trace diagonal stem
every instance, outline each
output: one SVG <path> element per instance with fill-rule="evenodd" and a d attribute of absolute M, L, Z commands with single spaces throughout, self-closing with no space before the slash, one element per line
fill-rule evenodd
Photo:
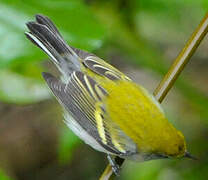
<path fill-rule="evenodd" d="M 203 19 L 190 38 L 187 42 L 185 46 L 175 60 L 162 80 L 158 86 L 153 93 L 156 99 L 161 103 L 167 94 L 186 65 L 189 61 L 192 56 L 201 42 L 203 38 L 204 38 L 208 31 L 208 12 Z"/>
<path fill-rule="evenodd" d="M 199 45 L 207 33 L 208 31 L 208 13 L 207 13 L 190 38 L 187 42 L 185 46 L 179 54 L 171 66 L 166 74 L 153 93 L 156 99 L 161 103 L 171 88 L 186 65 L 187 64 Z M 103 173 L 100 178 L 100 180 L 108 180 L 112 178 L 113 178 L 114 174 L 113 174 L 111 166 L 108 163 L 108 165 Z M 123 164 L 124 160 L 118 157 L 116 157 L 116 161 L 118 161 L 120 166 Z"/>

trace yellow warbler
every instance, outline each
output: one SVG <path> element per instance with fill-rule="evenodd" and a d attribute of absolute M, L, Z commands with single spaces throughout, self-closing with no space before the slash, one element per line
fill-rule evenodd
<path fill-rule="evenodd" d="M 98 150 L 107 153 L 111 163 L 115 172 L 118 170 L 112 155 L 118 156 L 122 158 L 140 161 L 144 161 L 154 159 L 174 157 L 192 157 L 186 150 L 186 145 L 183 134 L 174 127 L 167 119 L 161 107 L 151 94 L 146 91 L 143 87 L 133 82 L 130 78 L 95 55 L 79 49 L 69 46 L 63 39 L 61 35 L 55 26 L 49 18 L 42 15 L 36 15 L 36 21 L 27 23 L 27 26 L 30 31 L 25 33 L 28 39 L 29 39 L 46 53 L 57 67 L 63 76 L 62 81 L 48 73 L 43 73 L 43 77 L 59 102 L 65 109 L 65 121 L 69 128 L 86 143 Z"/>

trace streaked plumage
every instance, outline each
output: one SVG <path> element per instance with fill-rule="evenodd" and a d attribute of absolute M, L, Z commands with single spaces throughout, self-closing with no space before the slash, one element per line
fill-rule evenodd
<path fill-rule="evenodd" d="M 77 135 L 88 144 L 100 151 L 126 158 L 137 160 L 148 160 L 158 158 L 183 156 L 186 151 L 186 147 L 183 135 L 172 126 L 166 118 L 160 106 L 153 96 L 148 93 L 144 88 L 132 82 L 130 78 L 98 57 L 91 53 L 86 52 L 67 45 L 55 26 L 47 17 L 40 15 L 36 15 L 36 21 L 27 23 L 27 26 L 30 32 L 26 32 L 26 36 L 35 44 L 43 50 L 51 59 L 63 75 L 64 81 L 59 80 L 49 73 L 43 73 L 43 77 L 61 105 L 65 108 L 65 120 L 67 124 L 72 130 Z"/>

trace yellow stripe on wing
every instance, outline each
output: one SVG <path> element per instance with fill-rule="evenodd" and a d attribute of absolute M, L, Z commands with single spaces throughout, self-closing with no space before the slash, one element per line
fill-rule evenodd
<path fill-rule="evenodd" d="M 100 136 L 103 143 L 106 144 L 107 144 L 107 140 L 105 134 L 105 128 L 103 123 L 103 119 L 101 115 L 101 110 L 99 107 L 95 112 L 95 120 L 96 118 L 98 132 Z"/>
<path fill-rule="evenodd" d="M 129 78 L 124 74 L 117 69 L 112 66 L 111 65 L 107 63 L 103 60 L 97 57 L 93 56 L 89 56 L 84 59 L 83 64 L 88 68 L 94 72 L 102 76 L 104 76 L 111 80 L 118 80 L 120 79 L 130 81 L 132 80 Z"/>
<path fill-rule="evenodd" d="M 117 150 L 123 153 L 126 153 L 126 150 L 122 147 L 117 139 L 118 139 L 116 135 L 111 131 L 113 130 L 109 131 L 111 132 L 111 139 L 113 144 Z"/>
<path fill-rule="evenodd" d="M 85 74 L 84 78 L 86 85 L 87 83 L 87 89 L 88 87 L 89 91 L 95 100 L 98 101 L 98 99 L 89 81 L 86 75 Z"/>

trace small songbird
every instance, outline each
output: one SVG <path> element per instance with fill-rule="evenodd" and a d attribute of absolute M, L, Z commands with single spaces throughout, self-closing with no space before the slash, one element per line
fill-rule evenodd
<path fill-rule="evenodd" d="M 56 27 L 48 17 L 41 15 L 36 15 L 36 21 L 26 23 L 29 31 L 25 33 L 27 37 L 31 41 L 45 52 L 56 66 L 61 73 L 63 77 L 58 79 L 49 73 L 43 73 L 43 77 L 51 90 L 59 102 L 64 108 L 65 121 L 69 128 L 87 144 L 99 151 L 106 153 L 115 173 L 118 171 L 117 165 L 113 157 L 118 156 L 125 159 L 129 159 L 139 161 L 144 161 L 154 159 L 177 157 L 186 157 L 193 158 L 186 149 L 186 145 L 183 134 L 174 127 L 167 119 L 160 105 L 155 98 L 140 85 L 133 82 L 130 78 L 100 58 L 95 55 L 68 45 L 63 39 Z"/>

